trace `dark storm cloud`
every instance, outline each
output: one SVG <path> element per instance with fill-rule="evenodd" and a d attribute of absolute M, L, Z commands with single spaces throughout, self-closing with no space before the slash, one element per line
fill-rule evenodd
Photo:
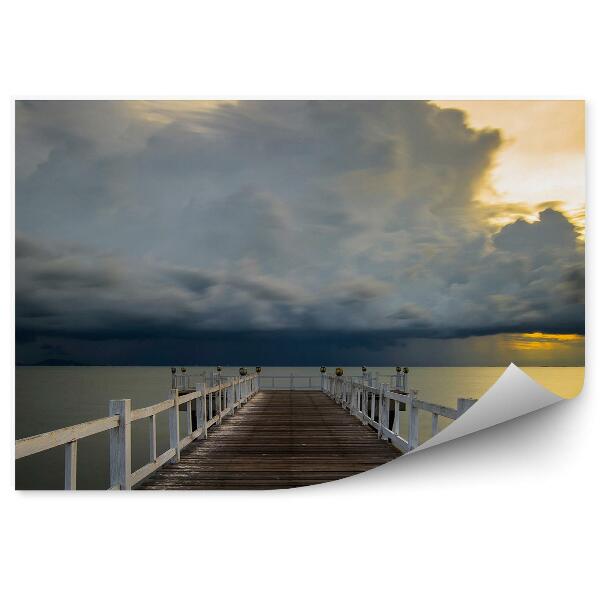
<path fill-rule="evenodd" d="M 535 224 L 519 220 L 496 232 L 487 224 L 491 209 L 474 201 L 478 187 L 484 184 L 502 139 L 499 131 L 470 129 L 461 111 L 440 109 L 426 102 L 249 102 L 212 105 L 120 102 L 28 102 L 17 104 L 17 316 L 18 339 L 40 338 L 126 340 L 200 339 L 226 345 L 243 333 L 248 344 L 274 343 L 301 353 L 301 340 L 366 348 L 392 344 L 409 337 L 443 338 L 536 330 L 571 333 L 583 330 L 583 251 L 572 224 L 557 209 L 545 208 Z"/>

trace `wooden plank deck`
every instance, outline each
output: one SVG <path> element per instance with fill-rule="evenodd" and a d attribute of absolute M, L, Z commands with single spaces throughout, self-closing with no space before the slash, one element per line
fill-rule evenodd
<path fill-rule="evenodd" d="M 260 392 L 232 416 L 225 418 L 221 424 L 210 429 L 208 439 L 193 442 L 181 454 L 181 462 L 164 466 L 139 485 L 139 489 L 279 489 L 329 482 L 363 472 L 390 461 L 401 454 L 388 443 L 378 439 L 377 434 L 343 409 L 321 391 L 279 391 L 269 390 Z"/>

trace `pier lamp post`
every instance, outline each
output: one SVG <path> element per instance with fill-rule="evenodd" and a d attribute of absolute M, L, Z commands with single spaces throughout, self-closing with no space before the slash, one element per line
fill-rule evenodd
<path fill-rule="evenodd" d="M 343 368 L 337 366 L 335 373 L 337 377 L 336 381 L 334 385 L 334 398 L 338 403 L 338 392 L 340 393 L 339 397 L 341 403 L 343 400 L 343 390 L 344 386 L 343 382 L 341 378 L 343 374 Z"/>
<path fill-rule="evenodd" d="M 400 383 L 401 379 L 402 367 L 398 366 L 396 366 L 396 370 L 395 368 L 397 374 L 396 377 L 396 381 L 395 385 L 398 390 L 401 388 Z"/>
<path fill-rule="evenodd" d="M 176 369 L 175 367 L 171 367 L 172 378 L 171 379 L 171 389 L 175 389 L 176 387 Z"/>
<path fill-rule="evenodd" d="M 324 391 L 325 391 L 325 378 L 326 368 L 325 366 L 321 366 L 320 368 L 321 378 L 321 390 Z"/>
<path fill-rule="evenodd" d="M 183 389 L 187 389 L 189 386 L 186 380 L 187 379 L 184 375 L 184 377 L 182 377 L 182 381 L 181 384 Z M 185 375 L 186 371 L 187 371 L 186 367 L 181 367 L 180 369 L 182 374 Z"/>
<path fill-rule="evenodd" d="M 404 385 L 403 391 L 407 392 L 408 390 L 408 377 L 409 369 L 408 367 L 404 367 L 403 370 L 404 377 L 403 378 L 403 387 Z"/>
<path fill-rule="evenodd" d="M 239 373 L 242 377 L 247 375 L 247 369 L 244 367 L 240 367 L 239 369 Z"/>
<path fill-rule="evenodd" d="M 263 369 L 259 366 L 256 366 L 255 369 L 257 376 L 257 382 L 258 390 L 260 387 L 260 380 L 261 382 L 260 374 L 262 370 Z"/>
<path fill-rule="evenodd" d="M 323 375 L 326 371 L 326 367 L 325 366 L 321 366 L 320 369 L 320 371 Z"/>

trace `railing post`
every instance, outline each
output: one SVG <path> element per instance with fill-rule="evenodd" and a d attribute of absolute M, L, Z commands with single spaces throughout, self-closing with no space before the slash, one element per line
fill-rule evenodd
<path fill-rule="evenodd" d="M 157 457 L 156 434 L 156 415 L 155 414 L 148 416 L 148 434 L 149 452 L 150 462 L 154 462 Z"/>
<path fill-rule="evenodd" d="M 65 490 L 75 490 L 76 488 L 77 453 L 77 440 L 65 444 Z"/>
<path fill-rule="evenodd" d="M 386 393 L 388 392 L 388 384 L 381 384 L 380 387 L 379 415 L 379 436 L 387 440 L 387 435 L 383 431 L 384 428 L 389 430 L 389 412 L 388 408 L 389 398 L 386 397 Z"/>
<path fill-rule="evenodd" d="M 436 435 L 438 432 L 438 414 L 436 413 L 432 413 L 432 427 L 431 425 L 432 433 L 432 437 Z"/>
<path fill-rule="evenodd" d="M 457 398 L 457 409 L 458 417 L 462 416 L 469 408 L 475 404 L 477 400 L 472 398 Z"/>
<path fill-rule="evenodd" d="M 171 400 L 173 401 L 173 405 L 169 410 L 169 421 L 170 443 L 170 448 L 175 448 L 175 456 L 169 461 L 172 463 L 176 463 L 180 460 L 179 437 L 179 427 L 178 390 L 174 388 L 171 392 Z"/>
<path fill-rule="evenodd" d="M 119 489 L 126 490 L 131 489 L 131 399 L 123 399 L 119 400 L 110 400 L 109 411 L 110 416 L 119 415 L 119 426 L 111 429 L 109 434 L 110 448 L 110 481 L 111 487 L 119 485 Z"/>
<path fill-rule="evenodd" d="M 192 427 L 192 400 L 186 401 L 185 412 L 185 433 L 186 437 L 191 435 L 193 430 Z"/>
<path fill-rule="evenodd" d="M 410 412 L 409 417 L 409 426 L 408 439 L 409 451 L 417 447 L 419 443 L 419 410 L 416 405 L 417 390 L 410 390 L 409 395 Z"/>
<path fill-rule="evenodd" d="M 207 394 L 206 398 L 207 408 L 207 416 L 208 420 L 212 420 L 212 419 L 214 415 L 214 410 L 213 401 L 211 395 L 212 394 Z M 221 417 L 219 413 L 219 422 Z"/>
<path fill-rule="evenodd" d="M 366 380 L 360 388 L 359 386 L 359 394 L 357 398 L 357 408 L 361 415 L 361 419 L 364 425 L 367 423 L 366 418 L 366 407 L 368 403 L 368 394 L 366 386 Z"/>
<path fill-rule="evenodd" d="M 398 401 L 394 401 L 394 418 L 392 427 L 392 431 L 397 435 L 400 435 L 400 419 L 401 415 L 400 410 L 400 406 Z"/>
<path fill-rule="evenodd" d="M 207 435 L 206 414 L 206 402 L 205 398 L 206 394 L 206 383 L 198 383 L 196 386 L 196 392 L 201 394 L 196 399 L 195 403 L 196 413 L 196 428 L 202 432 L 200 436 L 206 439 Z"/>

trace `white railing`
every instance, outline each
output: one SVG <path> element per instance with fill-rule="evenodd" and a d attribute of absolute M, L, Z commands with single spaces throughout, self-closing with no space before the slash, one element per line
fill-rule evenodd
<path fill-rule="evenodd" d="M 191 374 L 184 373 L 180 374 L 172 374 L 171 381 L 171 389 L 175 389 L 186 390 L 193 389 L 192 382 L 192 378 Z M 205 379 L 204 372 L 201 376 L 202 381 L 206 380 Z M 199 379 L 196 375 L 194 380 L 198 381 Z"/>
<path fill-rule="evenodd" d="M 389 375 L 382 375 L 378 372 L 367 371 L 360 375 L 354 375 L 350 376 L 353 382 L 367 385 L 373 387 L 378 387 L 382 383 L 388 382 L 390 387 L 396 390 L 407 391 L 408 385 L 408 373 L 403 371 Z"/>
<path fill-rule="evenodd" d="M 300 390 L 315 389 L 322 389 L 322 378 L 324 374 L 316 374 L 310 375 L 291 373 L 287 375 L 267 375 L 259 372 L 258 376 L 264 389 L 285 390 L 296 389 Z M 171 383 L 171 389 L 189 390 L 194 388 L 190 381 L 201 381 L 211 386 L 235 379 L 239 376 L 216 371 L 208 373 L 204 372 L 199 374 L 177 373 L 172 374 Z M 374 387 L 378 387 L 380 383 L 389 383 L 390 388 L 398 391 L 406 391 L 408 386 L 408 375 L 404 372 L 397 372 L 393 374 L 382 375 L 378 372 L 368 371 L 358 375 L 349 376 L 355 382 L 368 385 Z"/>
<path fill-rule="evenodd" d="M 288 375 L 259 375 L 261 389 L 280 390 L 308 390 L 313 389 L 318 390 L 322 389 L 323 383 L 322 383 L 324 375 L 298 375 L 291 373 Z"/>
<path fill-rule="evenodd" d="M 18 459 L 63 445 L 65 446 L 65 489 L 76 489 L 77 459 L 77 440 L 109 430 L 110 462 L 110 489 L 130 489 L 166 463 L 179 461 L 181 450 L 197 438 L 207 438 L 209 427 L 221 422 L 222 417 L 233 413 L 259 391 L 258 375 L 244 376 L 210 387 L 203 383 L 197 384 L 195 392 L 180 395 L 178 389 L 172 389 L 169 399 L 152 406 L 131 410 L 131 399 L 111 400 L 109 406 L 109 416 L 80 424 L 18 440 L 15 444 L 15 458 Z M 146 420 L 148 425 L 149 462 L 135 471 L 131 472 L 131 423 L 140 420 Z M 156 415 L 168 410 L 170 446 L 161 456 L 156 456 Z M 182 407 L 185 412 L 184 438 L 181 438 L 179 413 Z"/>
<path fill-rule="evenodd" d="M 438 419 L 441 416 L 454 420 L 458 418 L 475 403 L 477 399 L 467 398 L 458 398 L 457 409 L 419 400 L 417 389 L 406 392 L 390 391 L 389 386 L 383 383 L 377 386 L 370 386 L 364 381 L 354 381 L 352 377 L 345 377 L 328 375 L 323 378 L 323 391 L 343 407 L 347 409 L 364 423 L 370 425 L 376 429 L 380 438 L 388 440 L 403 452 L 408 452 L 419 446 L 419 410 L 431 413 L 431 426 L 432 436 L 437 434 L 439 426 Z M 408 439 L 403 438 L 400 433 L 402 412 L 408 412 Z"/>

